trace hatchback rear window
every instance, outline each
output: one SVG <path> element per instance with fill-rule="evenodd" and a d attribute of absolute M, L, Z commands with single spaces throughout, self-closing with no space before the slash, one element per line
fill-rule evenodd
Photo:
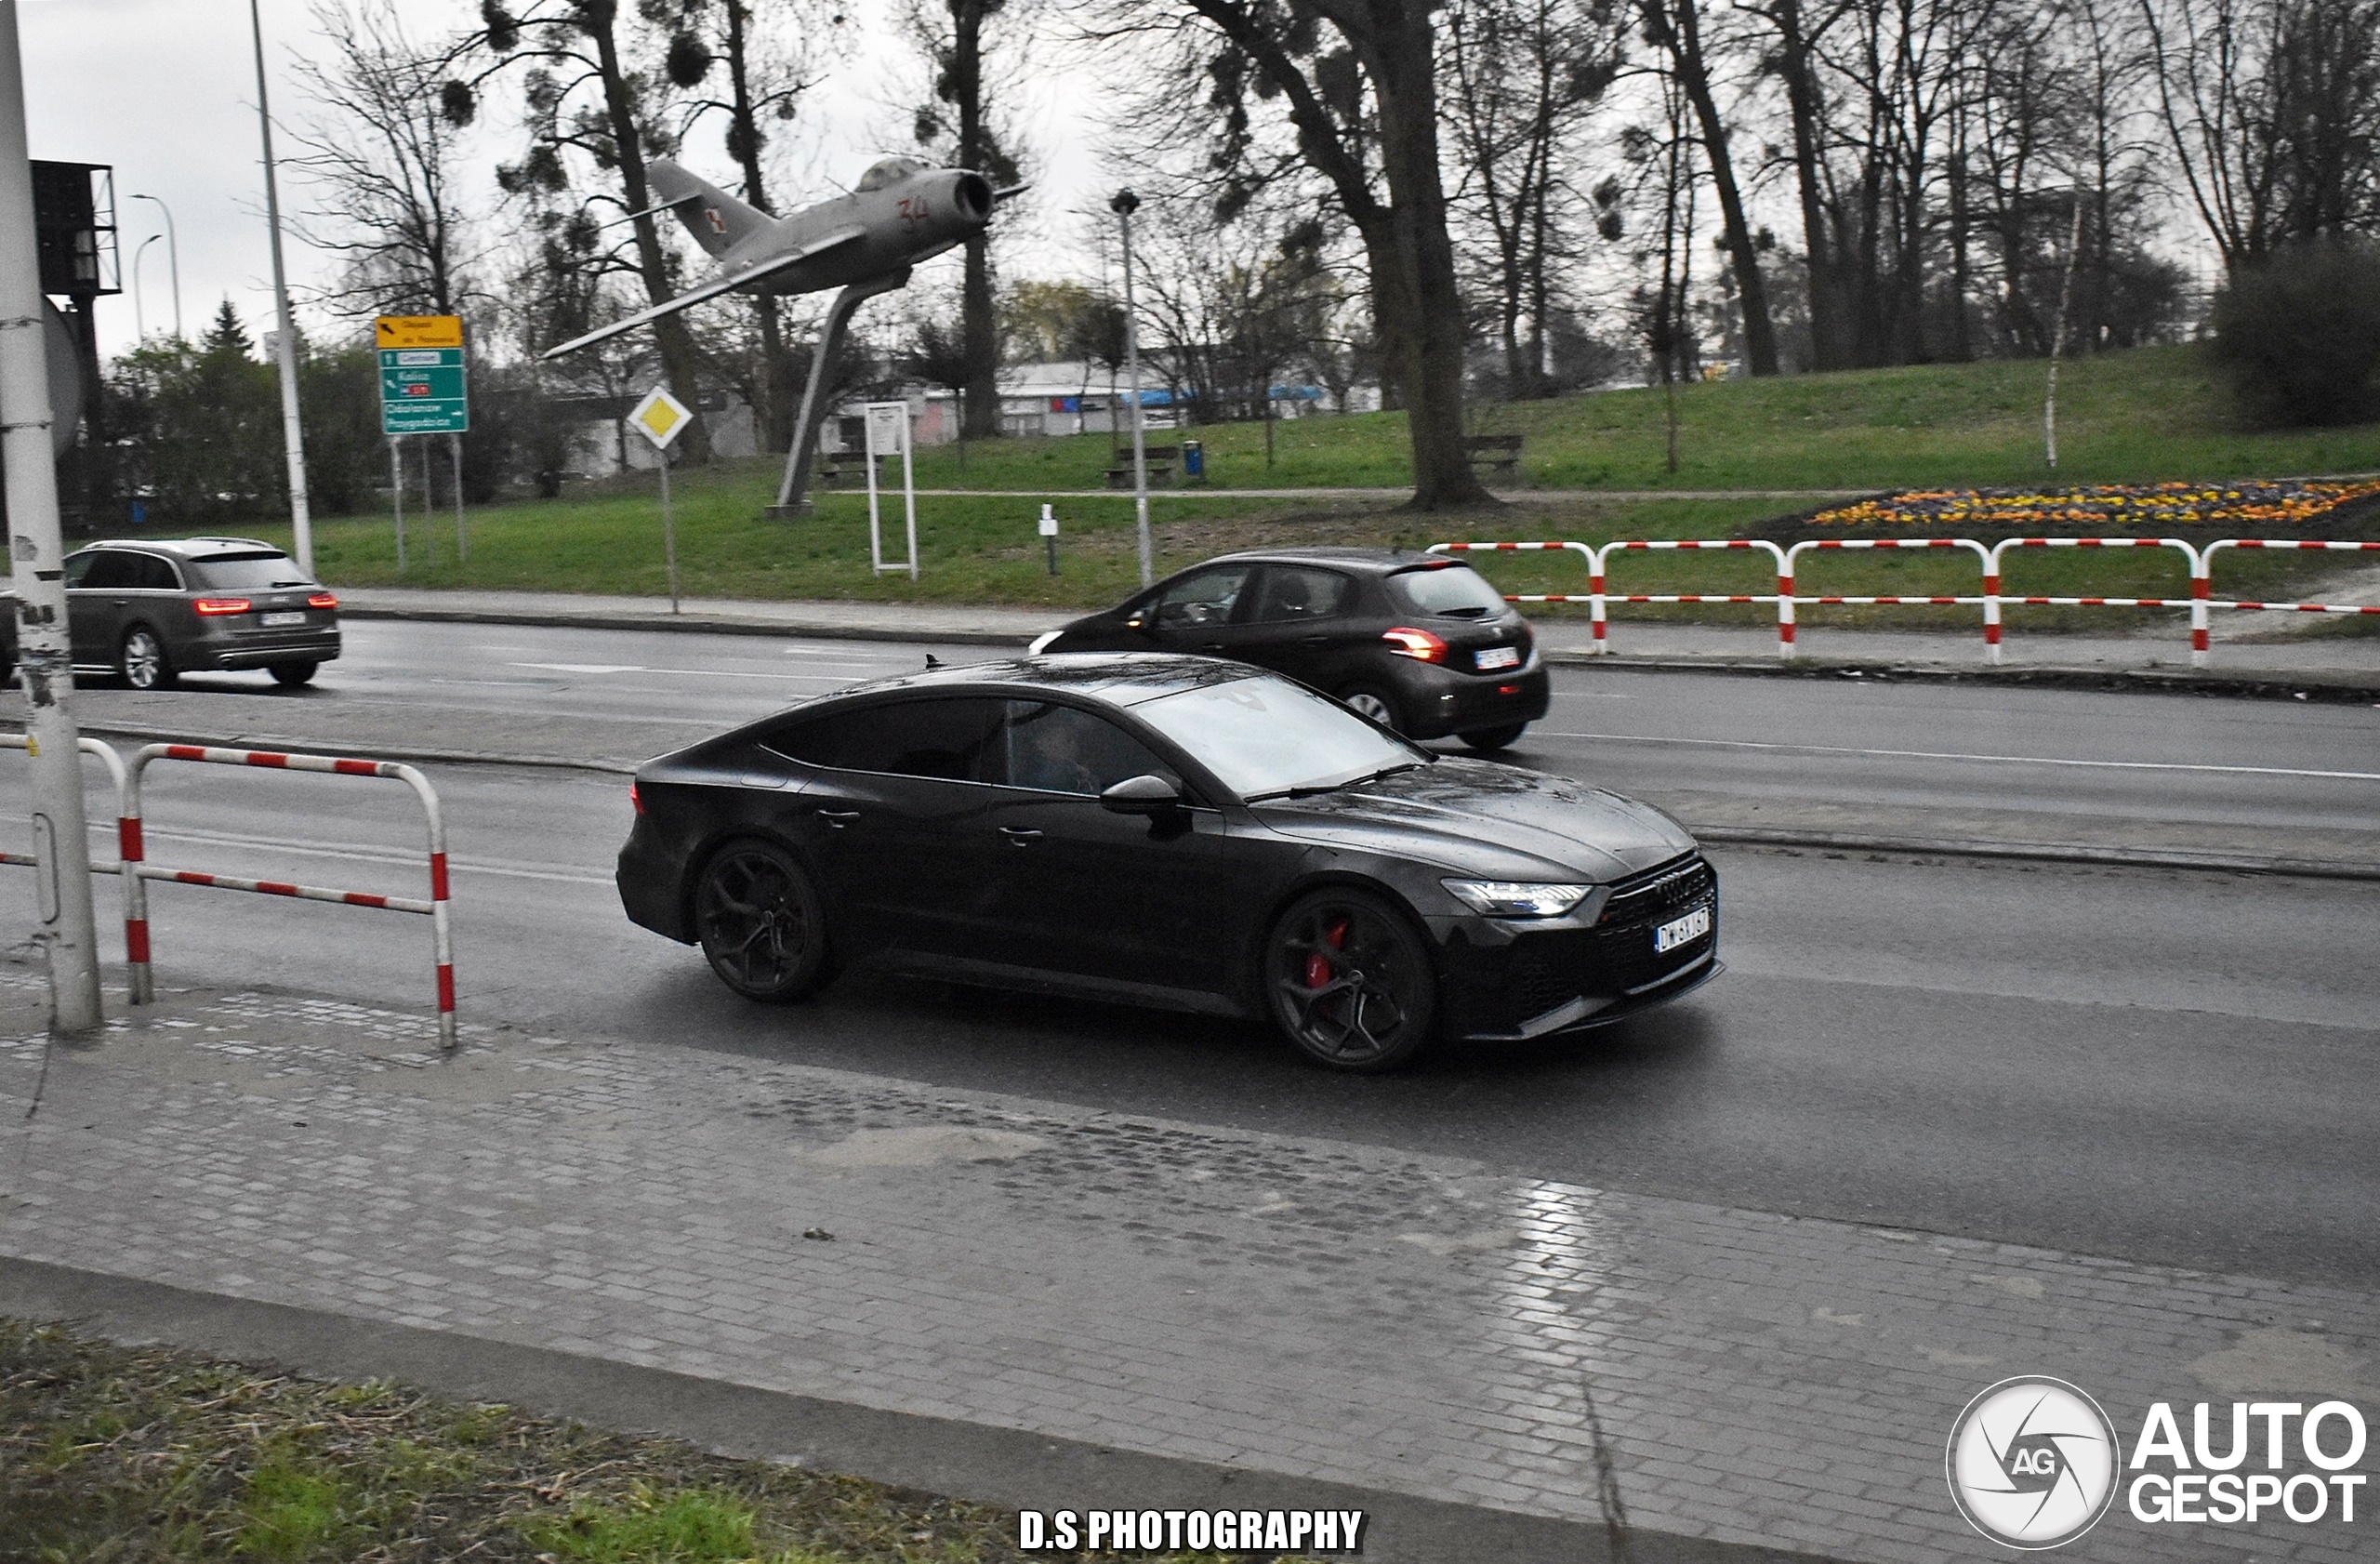
<path fill-rule="evenodd" d="M 1401 572 L 1388 577 L 1391 590 L 1402 605 L 1421 614 L 1472 618 L 1489 616 L 1504 608 L 1504 600 L 1490 584 L 1468 566 L 1457 564 Z"/>
<path fill-rule="evenodd" d="M 200 556 L 190 562 L 205 586 L 217 589 L 264 590 L 311 584 L 294 560 L 284 554 L 265 550 Z"/>

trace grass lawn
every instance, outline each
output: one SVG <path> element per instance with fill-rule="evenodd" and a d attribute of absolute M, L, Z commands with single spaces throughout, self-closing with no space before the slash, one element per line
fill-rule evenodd
<path fill-rule="evenodd" d="M 1797 488 L 2000 485 L 2039 481 L 2039 364 L 1992 363 L 1698 385 L 1685 390 L 1686 460 L 1674 481 L 1659 471 L 1660 404 L 1657 392 L 1632 391 L 1475 409 L 1484 427 L 1527 431 L 1530 474 L 1541 488 Z M 778 472 L 774 457 L 721 461 L 674 479 L 681 589 L 686 596 L 1000 603 L 1080 610 L 1116 603 L 1138 583 L 1131 499 L 1099 488 L 1110 441 L 1096 436 L 975 444 L 961 474 L 953 446 L 919 453 L 920 486 L 1080 490 L 1057 500 L 1063 574 L 1051 577 L 1035 528 L 1039 499 L 930 495 L 919 501 L 921 579 L 869 572 L 865 496 L 823 492 L 815 518 L 776 523 L 762 517 Z M 1408 482 L 1402 415 L 1314 418 L 1276 427 L 1279 464 L 1264 471 L 1261 426 L 1205 428 L 1217 485 L 1151 502 L 1159 574 L 1232 549 L 1304 542 L 1414 547 L 1453 539 L 1805 537 L 1809 500 L 1607 498 L 1573 494 L 1431 515 L 1407 511 L 1394 496 L 1323 501 L 1236 497 L 1231 487 L 1393 485 Z M 327 519 L 316 524 L 316 565 L 332 586 L 394 585 L 659 595 L 667 590 L 655 477 L 635 474 L 577 485 L 557 501 L 520 500 L 471 511 L 468 563 L 457 558 L 453 516 L 409 518 L 407 567 L 401 575 L 387 515 Z M 2063 479 L 2079 483 L 2380 470 L 2380 425 L 2321 432 L 2251 433 L 2235 430 L 2194 349 L 2110 354 L 2070 364 L 2062 382 Z M 2062 550 L 2018 555 L 2007 575 L 2009 593 L 2186 596 L 2178 555 L 2150 550 L 2122 556 Z M 1805 591 L 1925 594 L 1977 591 L 1976 573 L 1957 559 L 1881 553 L 1829 556 L 1804 570 Z M 1755 556 L 1631 556 L 1613 568 L 1614 590 L 1738 591 L 1771 590 Z M 2337 559 L 2238 555 L 2225 561 L 2219 591 L 2281 598 L 2341 564 Z M 1575 559 L 1510 554 L 1477 563 L 1508 592 L 1584 591 Z M 1965 624 L 1971 610 L 1809 609 L 1812 621 Z M 2045 626 L 2110 629 L 2111 617 L 2043 610 Z M 2324 536 L 2379 537 L 2369 518 L 2324 523 Z M 887 551 L 901 553 L 898 499 L 884 505 Z M 1731 610 L 1686 607 L 1677 616 L 1726 619 Z"/>
<path fill-rule="evenodd" d="M 0 1562 L 188 1564 L 240 1559 L 275 1564 L 435 1564 L 462 1557 L 528 1564 L 988 1564 L 1020 1560 L 1009 1512 L 857 1479 L 710 1455 L 676 1440 L 619 1435 L 528 1416 L 505 1406 L 447 1404 L 386 1383 L 337 1385 L 303 1380 L 154 1346 L 125 1348 L 0 1318 Z"/>

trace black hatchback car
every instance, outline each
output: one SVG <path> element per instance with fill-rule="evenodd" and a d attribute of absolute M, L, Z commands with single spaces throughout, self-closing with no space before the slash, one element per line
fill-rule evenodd
<path fill-rule="evenodd" d="M 180 539 L 103 540 L 67 556 L 63 563 L 73 664 L 78 671 L 113 674 L 136 689 L 167 689 L 182 672 L 263 669 L 284 686 L 304 685 L 322 663 L 340 656 L 337 597 L 309 577 L 286 553 L 259 539 L 205 536 Z M 4 618 L 7 667 L 15 666 L 15 617 Z"/>
<path fill-rule="evenodd" d="M 1458 561 L 1408 551 L 1361 548 L 1299 548 L 1221 556 L 1172 576 L 1114 609 L 1078 620 L 1034 642 L 1033 652 L 1166 651 L 1232 658 L 1273 669 L 1335 696 L 1363 714 L 1415 739 L 1458 736 L 1472 749 L 1488 752 L 1510 745 L 1549 708 L 1550 684 L 1527 622 L 1483 577 Z"/>
<path fill-rule="evenodd" d="M 1270 1019 L 1308 1056 L 1336 1069 L 1391 1068 L 1435 1036 L 1520 1040 L 1606 1023 L 1680 996 L 1717 972 L 1717 881 L 1688 832 L 1659 810 L 1575 781 L 1415 746 L 1307 687 L 1238 662 L 1145 654 L 1053 656 L 931 671 L 830 696 L 646 763 L 636 775 L 636 821 L 618 859 L 617 888 L 632 921 L 701 949 L 726 986 L 755 1001 L 796 1000 L 848 964 L 949 981 Z"/>

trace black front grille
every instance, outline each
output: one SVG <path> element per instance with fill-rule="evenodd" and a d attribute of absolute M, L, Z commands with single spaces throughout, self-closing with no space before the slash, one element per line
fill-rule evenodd
<path fill-rule="evenodd" d="M 1608 899 L 1593 933 L 1599 964 L 1610 991 L 1625 992 L 1650 985 L 1701 960 L 1712 948 L 1716 935 L 1715 875 L 1708 863 L 1696 856 L 1683 863 L 1673 863 L 1621 882 Z M 1653 950 L 1653 933 L 1660 925 L 1706 903 L 1713 908 L 1712 929 L 1695 940 L 1665 951 Z"/>
<path fill-rule="evenodd" d="M 1577 970 L 1577 948 L 1571 942 L 1537 939 L 1520 943 L 1506 972 L 1504 996 L 1514 1016 L 1525 1021 L 1574 1001 L 1591 974 Z"/>
<path fill-rule="evenodd" d="M 1618 882 L 1598 918 L 1598 927 L 1665 921 L 1707 899 L 1715 885 L 1715 876 L 1708 863 L 1698 856 L 1673 862 Z"/>

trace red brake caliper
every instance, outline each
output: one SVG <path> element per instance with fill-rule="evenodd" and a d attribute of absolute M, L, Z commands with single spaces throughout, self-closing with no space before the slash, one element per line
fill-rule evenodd
<path fill-rule="evenodd" d="M 1330 982 L 1334 968 L 1328 957 L 1318 950 L 1309 954 L 1304 970 L 1305 985 L 1310 988 L 1319 988 Z M 1334 949 L 1342 948 L 1349 927 L 1349 920 L 1342 919 L 1326 927 L 1324 934 L 1325 943 Z"/>

